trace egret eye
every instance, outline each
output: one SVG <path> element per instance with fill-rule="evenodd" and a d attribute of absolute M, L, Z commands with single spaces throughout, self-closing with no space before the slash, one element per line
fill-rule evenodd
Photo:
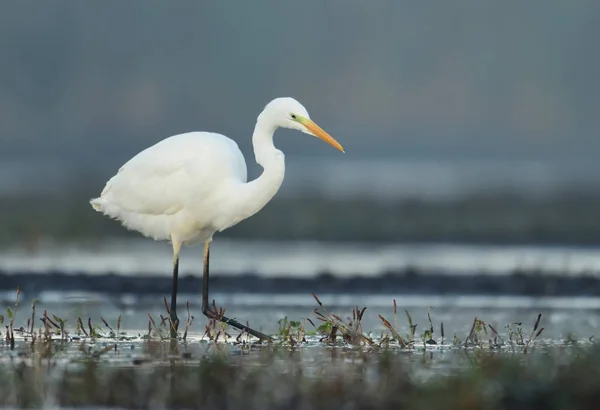
<path fill-rule="evenodd" d="M 294 119 L 296 119 L 296 115 L 295 114 L 291 114 L 291 118 Z"/>

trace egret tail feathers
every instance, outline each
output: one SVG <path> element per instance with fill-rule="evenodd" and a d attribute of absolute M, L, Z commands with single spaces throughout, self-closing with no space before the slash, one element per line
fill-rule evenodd
<path fill-rule="evenodd" d="M 90 200 L 90 203 L 94 210 L 99 211 L 97 212 L 102 212 L 102 207 L 103 209 L 102 202 L 103 202 L 101 198 L 94 198 Z"/>

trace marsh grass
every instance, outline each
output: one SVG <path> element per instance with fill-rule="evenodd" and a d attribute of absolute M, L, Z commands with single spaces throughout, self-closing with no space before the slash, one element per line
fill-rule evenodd
<path fill-rule="evenodd" d="M 318 342 L 328 346 L 350 346 L 377 349 L 399 348 L 404 350 L 425 349 L 429 347 L 448 347 L 483 348 L 486 344 L 490 349 L 510 346 L 514 350 L 519 347 L 522 352 L 526 353 L 541 335 L 545 327 L 540 327 L 542 313 L 538 315 L 528 336 L 521 322 L 514 322 L 505 326 L 507 333 L 503 337 L 495 327 L 476 316 L 471 323 L 470 331 L 465 337 L 464 341 L 455 333 L 451 344 L 445 344 L 444 323 L 439 324 L 439 336 L 436 341 L 436 333 L 430 307 L 427 312 L 427 322 L 422 333 L 417 333 L 418 325 L 408 310 L 403 311 L 406 318 L 407 332 L 402 336 L 396 299 L 393 299 L 393 318 L 392 323 L 381 314 L 377 315 L 381 321 L 384 330 L 378 336 L 374 336 L 372 331 L 365 333 L 362 321 L 368 307 L 355 306 L 345 321 L 340 315 L 330 311 L 315 293 L 312 294 L 318 306 L 313 310 L 315 322 L 309 317 L 298 320 L 290 320 L 286 317 L 278 321 L 279 330 L 274 337 L 277 346 L 294 347 L 313 342 L 315 337 L 319 337 Z M 38 301 L 34 300 L 31 306 L 31 316 L 27 318 L 26 326 L 16 327 L 15 322 L 19 306 L 21 291 L 17 288 L 14 306 L 6 307 L 6 313 L 9 320 L 5 325 L 4 342 L 11 350 L 15 348 L 15 335 L 33 347 L 38 343 L 59 340 L 63 342 L 86 341 L 94 343 L 100 340 L 110 340 L 115 342 L 133 340 L 171 340 L 170 333 L 171 323 L 168 303 L 164 297 L 165 315 L 160 313 L 157 320 L 148 312 L 147 333 L 133 336 L 121 331 L 121 314 L 113 321 L 100 316 L 100 323 L 93 323 L 92 318 L 88 318 L 85 322 L 78 316 L 72 331 L 66 320 L 45 310 L 40 318 L 41 324 L 36 330 L 36 312 Z M 234 330 L 234 334 L 229 333 L 227 324 L 211 318 L 205 326 L 201 339 L 216 343 L 225 342 L 235 345 L 258 344 L 248 333 Z M 190 310 L 190 303 L 186 302 L 187 318 L 177 341 L 186 342 L 195 319 Z M 225 309 L 216 305 L 213 300 L 213 309 L 221 316 L 225 314 Z M 0 324 L 4 323 L 5 317 L 0 314 Z M 321 324 L 316 326 L 315 321 Z"/>
<path fill-rule="evenodd" d="M 229 333 L 227 326 L 216 320 L 209 321 L 201 338 L 188 338 L 195 320 L 187 303 L 187 319 L 178 340 L 171 340 L 169 313 L 154 316 L 148 312 L 148 332 L 131 335 L 121 330 L 121 315 L 113 319 L 101 317 L 98 323 L 78 317 L 74 324 L 44 310 L 38 315 L 39 302 L 33 301 L 25 326 L 19 326 L 20 293 L 17 289 L 15 303 L 6 309 L 7 322 L 0 346 L 0 407 L 115 406 L 122 408 L 167 407 L 209 409 L 322 409 L 343 408 L 366 409 L 384 408 L 417 409 L 530 409 L 594 408 L 600 398 L 600 350 L 592 341 L 587 348 L 573 342 L 552 346 L 540 342 L 542 315 L 537 316 L 529 329 L 520 322 L 506 324 L 503 334 L 479 316 L 469 320 L 469 333 L 447 339 L 443 323 L 436 323 L 433 308 L 428 309 L 423 325 L 417 323 L 409 311 L 399 312 L 394 298 L 389 320 L 380 313 L 381 330 L 365 332 L 362 322 L 368 308 L 356 306 L 346 316 L 332 312 L 315 294 L 314 316 L 292 321 L 286 317 L 279 320 L 274 343 L 258 344 L 245 332 Z M 450 361 L 447 371 L 440 373 L 435 366 L 443 360 Z M 213 308 L 222 315 L 226 312 L 213 302 Z"/>

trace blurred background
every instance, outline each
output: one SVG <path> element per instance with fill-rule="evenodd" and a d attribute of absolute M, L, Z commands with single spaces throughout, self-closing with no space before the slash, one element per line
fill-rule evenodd
<path fill-rule="evenodd" d="M 26 281 L 25 273 L 155 275 L 170 281 L 171 245 L 144 239 L 92 210 L 88 202 L 127 159 L 169 135 L 195 130 L 218 131 L 236 140 L 245 155 L 252 180 L 261 173 L 252 153 L 251 136 L 257 114 L 274 97 L 293 96 L 306 106 L 312 118 L 344 145 L 346 155 L 298 132 L 279 130 L 274 141 L 286 154 L 287 176 L 277 197 L 258 214 L 215 237 L 211 265 L 217 274 L 317 277 L 316 288 L 345 275 L 373 276 L 401 272 L 404 282 L 398 289 L 412 290 L 406 279 L 423 272 L 436 276 L 415 287 L 423 291 L 472 291 L 465 282 L 439 283 L 443 275 L 477 274 L 489 278 L 526 269 L 595 279 L 600 266 L 600 144 L 599 139 L 600 4 L 595 0 L 506 2 L 474 0 L 410 2 L 397 0 L 226 1 L 127 2 L 111 1 L 6 1 L 0 4 L 0 263 L 6 288 Z M 551 289 L 503 287 L 502 292 L 599 292 L 600 286 L 584 282 L 573 291 L 558 284 Z M 182 271 L 195 276 L 201 272 L 201 247 L 183 251 Z M 46 286 L 77 286 L 74 281 L 53 279 Z M 392 289 L 389 276 L 377 289 Z M 487 290 L 500 292 L 497 283 Z"/>

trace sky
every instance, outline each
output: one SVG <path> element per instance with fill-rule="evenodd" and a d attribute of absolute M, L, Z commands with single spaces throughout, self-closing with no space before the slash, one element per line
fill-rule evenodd
<path fill-rule="evenodd" d="M 28 1 L 0 2 L 0 195 L 21 191 L 57 192 L 77 183 L 101 183 L 135 153 L 170 135 L 195 130 L 217 131 L 235 139 L 246 156 L 252 178 L 260 172 L 253 159 L 250 138 L 257 115 L 268 101 L 279 96 L 293 96 L 305 105 L 313 119 L 340 141 L 348 153 L 343 156 L 319 141 L 291 131 L 278 131 L 275 142 L 293 165 L 284 193 L 305 185 L 336 193 L 372 189 L 375 195 L 401 194 L 414 187 L 436 192 L 456 191 L 463 182 L 523 184 L 524 189 L 552 184 L 596 183 L 600 172 L 596 159 L 600 153 L 599 130 L 600 55 L 596 46 L 600 33 L 600 3 L 592 0 L 554 1 L 473 1 L 327 0 L 233 2 L 162 1 L 128 2 L 109 0 L 100 2 Z M 321 170 L 329 176 L 320 180 L 315 170 Z"/>

